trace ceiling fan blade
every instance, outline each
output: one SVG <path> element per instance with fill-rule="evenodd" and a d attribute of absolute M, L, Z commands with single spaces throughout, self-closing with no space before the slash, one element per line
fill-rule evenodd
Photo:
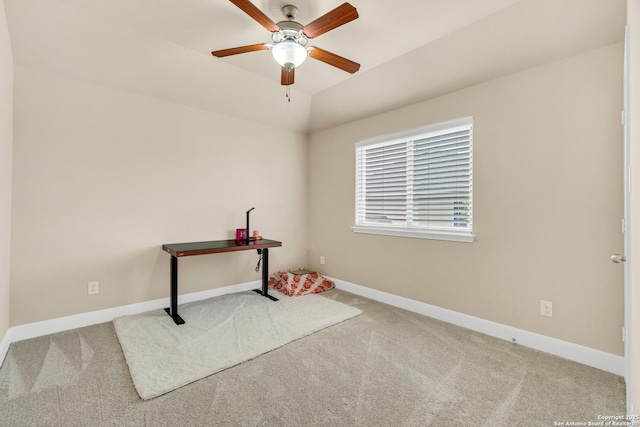
<path fill-rule="evenodd" d="M 309 38 L 314 38 L 358 18 L 359 16 L 355 7 L 347 3 L 343 3 L 343 4 L 303 27 L 304 34 Z"/>
<path fill-rule="evenodd" d="M 281 85 L 285 85 L 286 86 L 294 84 L 294 82 L 295 68 L 287 69 L 289 68 L 283 67 L 282 66 L 281 77 Z"/>
<path fill-rule="evenodd" d="M 313 58 L 319 60 L 333 66 L 343 70 L 352 74 L 356 72 L 360 69 L 360 64 L 325 50 L 315 47 L 310 50 L 309 55 Z"/>
<path fill-rule="evenodd" d="M 215 51 L 211 52 L 213 56 L 220 57 L 224 57 L 228 56 L 256 51 L 263 50 L 267 50 L 269 49 L 268 45 L 264 44 L 253 44 L 255 45 L 250 45 L 220 50 Z"/>
<path fill-rule="evenodd" d="M 270 32 L 274 32 L 279 31 L 279 27 L 267 16 L 254 5 L 254 4 L 247 0 L 230 0 L 231 2 L 260 24 Z"/>

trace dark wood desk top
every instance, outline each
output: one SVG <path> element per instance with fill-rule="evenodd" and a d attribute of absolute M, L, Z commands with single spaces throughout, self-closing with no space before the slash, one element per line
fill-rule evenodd
<path fill-rule="evenodd" d="M 263 249 L 282 246 L 282 242 L 266 239 L 259 240 L 251 240 L 247 243 L 246 241 L 228 240 L 197 242 L 170 244 L 163 244 L 162 249 L 173 256 L 178 257 L 207 254 L 258 249 Z"/>

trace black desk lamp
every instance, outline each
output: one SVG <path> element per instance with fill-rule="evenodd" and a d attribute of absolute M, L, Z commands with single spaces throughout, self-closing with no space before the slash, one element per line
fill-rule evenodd
<path fill-rule="evenodd" d="M 256 208 L 254 207 L 253 207 L 247 211 L 246 214 L 246 243 L 248 244 L 250 241 L 250 235 L 249 220 L 250 212 Z"/>

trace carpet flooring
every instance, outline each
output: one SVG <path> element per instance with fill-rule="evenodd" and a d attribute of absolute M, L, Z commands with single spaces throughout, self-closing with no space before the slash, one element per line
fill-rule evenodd
<path fill-rule="evenodd" d="M 163 309 L 113 319 L 113 323 L 135 386 L 141 398 L 146 399 L 153 398 L 230 367 L 254 358 L 301 338 L 361 314 L 361 310 L 318 295 L 308 295 L 296 298 L 283 297 L 277 303 L 254 292 L 241 292 L 211 298 L 182 305 L 179 312 L 186 324 L 176 325 Z"/>
<path fill-rule="evenodd" d="M 621 377 L 514 344 L 496 339 L 338 290 L 323 293 L 327 297 L 361 309 L 364 314 L 146 402 L 137 395 L 111 322 L 13 343 L 0 370 L 0 426 L 435 426 L 439 427 L 456 426 L 553 426 L 557 423 L 597 421 L 599 415 L 625 414 L 625 384 Z"/>

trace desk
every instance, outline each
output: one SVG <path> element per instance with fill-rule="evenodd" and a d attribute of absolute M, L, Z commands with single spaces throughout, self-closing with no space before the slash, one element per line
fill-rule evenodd
<path fill-rule="evenodd" d="M 178 257 L 230 252 L 246 250 L 257 250 L 259 254 L 262 253 L 262 289 L 254 290 L 262 295 L 276 301 L 278 299 L 268 295 L 268 248 L 283 246 L 281 242 L 272 240 L 262 239 L 247 241 L 227 240 L 170 244 L 163 244 L 162 249 L 171 255 L 171 286 L 170 290 L 171 296 L 169 308 L 165 309 L 177 325 L 184 324 L 184 320 L 178 315 L 178 305 L 177 301 L 178 291 Z"/>

